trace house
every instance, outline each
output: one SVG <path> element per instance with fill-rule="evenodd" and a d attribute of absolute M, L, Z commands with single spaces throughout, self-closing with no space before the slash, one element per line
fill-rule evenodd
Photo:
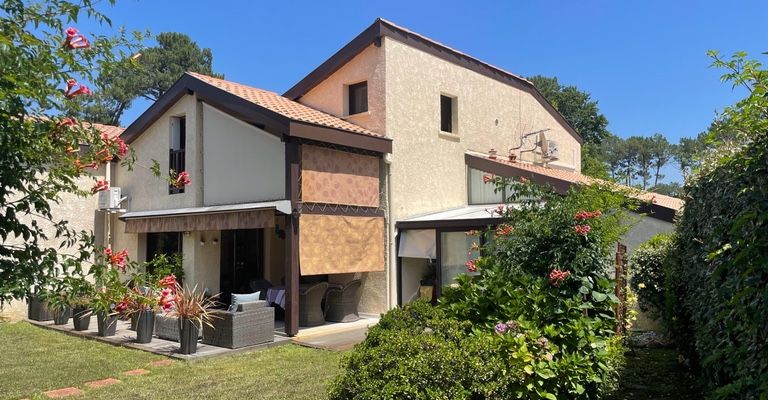
<path fill-rule="evenodd" d="M 107 219 L 103 213 L 98 211 L 98 199 L 94 197 L 81 197 L 71 193 L 62 193 L 59 202 L 51 204 L 51 212 L 55 220 L 66 220 L 68 227 L 76 231 L 94 232 L 97 245 L 103 245 L 105 238 L 105 226 Z M 49 221 L 40 218 L 36 218 L 31 215 L 27 215 L 21 220 L 28 224 L 34 220 L 43 228 L 47 238 L 40 240 L 39 245 L 46 248 L 59 248 L 62 241 L 55 236 L 56 227 Z M 0 312 L 0 317 L 16 320 L 26 317 L 27 313 L 27 301 L 13 301 L 2 305 Z M 81 176 L 76 181 L 78 189 L 88 193 L 94 185 L 94 179 L 102 179 L 106 176 L 108 167 L 103 166 L 92 172 L 93 177 Z M 99 124 L 91 124 L 93 128 L 112 137 L 120 135 L 124 129 L 115 126 Z M 13 244 L 23 241 L 22 237 L 4 239 L 3 244 Z"/>
<path fill-rule="evenodd" d="M 127 198 L 110 220 L 110 241 L 115 248 L 127 248 L 136 260 L 149 259 L 158 252 L 182 252 L 186 283 L 226 295 L 251 290 L 260 279 L 285 286 L 285 332 L 292 336 L 298 332 L 299 292 L 303 282 L 322 280 L 337 283 L 363 279 L 360 312 L 377 314 L 414 297 L 426 277 L 444 285 L 464 270 L 472 238 L 465 231 L 498 223 L 485 210 L 502 199 L 482 184 L 482 175 L 489 172 L 504 176 L 525 176 L 561 190 L 588 178 L 580 175 L 582 138 L 527 80 L 379 18 L 374 23 L 282 95 L 195 73 L 186 73 L 167 92 L 123 132 L 122 137 L 135 148 L 139 157 L 135 171 L 113 170 L 109 180 Z M 679 202 L 665 198 L 653 205 L 635 237 L 671 229 L 671 217 Z M 193 184 L 180 189 L 154 177 L 148 169 L 152 159 L 159 161 L 162 170 L 188 171 Z"/>

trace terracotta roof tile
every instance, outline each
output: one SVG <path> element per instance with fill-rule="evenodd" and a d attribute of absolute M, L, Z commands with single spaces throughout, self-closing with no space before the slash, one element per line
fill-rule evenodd
<path fill-rule="evenodd" d="M 682 199 L 647 191 L 645 191 L 587 176 L 576 172 L 552 168 L 531 164 L 524 162 L 511 162 L 501 157 L 492 160 L 487 154 L 476 152 L 467 152 L 475 157 L 481 157 L 506 165 L 538 174 L 565 181 L 576 184 L 607 183 L 611 183 L 621 188 L 631 190 L 635 198 L 643 201 L 652 202 L 659 206 L 677 211 L 683 207 L 685 203 Z"/>
<path fill-rule="evenodd" d="M 107 133 L 111 137 L 115 137 L 120 135 L 125 129 L 125 128 L 117 126 L 101 124 L 97 123 L 93 123 L 92 126 L 99 131 L 103 133 Z"/>
<path fill-rule="evenodd" d="M 193 72 L 186 73 L 200 80 L 255 104 L 270 110 L 292 120 L 333 128 L 355 133 L 381 137 L 382 135 L 359 126 L 332 115 L 317 110 L 282 96 L 273 92 Z"/>

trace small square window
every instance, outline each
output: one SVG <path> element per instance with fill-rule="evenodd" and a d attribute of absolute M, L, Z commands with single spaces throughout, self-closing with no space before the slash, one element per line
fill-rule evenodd
<path fill-rule="evenodd" d="M 348 86 L 348 114 L 351 115 L 368 111 L 367 82 L 365 81 Z"/>
<path fill-rule="evenodd" d="M 440 95 L 440 128 L 442 132 L 451 133 L 456 133 L 456 98 L 445 95 Z"/>

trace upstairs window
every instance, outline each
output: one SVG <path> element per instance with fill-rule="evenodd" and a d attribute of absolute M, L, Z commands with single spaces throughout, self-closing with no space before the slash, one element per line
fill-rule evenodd
<path fill-rule="evenodd" d="M 171 117 L 170 132 L 169 166 L 169 170 L 176 174 L 185 171 L 185 158 L 186 136 L 186 121 L 185 117 Z M 184 193 L 184 187 L 178 187 L 169 184 L 169 194 Z"/>
<path fill-rule="evenodd" d="M 348 86 L 348 114 L 351 115 L 369 111 L 368 110 L 367 81 L 366 81 Z"/>
<path fill-rule="evenodd" d="M 456 98 L 445 95 L 440 95 L 440 130 L 445 133 L 456 134 Z"/>

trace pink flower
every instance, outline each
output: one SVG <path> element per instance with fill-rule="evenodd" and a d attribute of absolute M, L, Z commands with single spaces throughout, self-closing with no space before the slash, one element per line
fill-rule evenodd
<path fill-rule="evenodd" d="M 586 236 L 591 230 L 591 227 L 588 225 L 578 225 L 574 226 L 574 231 L 578 234 Z"/>
<path fill-rule="evenodd" d="M 109 189 L 109 185 L 108 181 L 101 179 L 100 178 L 92 188 L 91 191 L 92 194 L 98 193 L 96 192 L 104 191 Z"/>
<path fill-rule="evenodd" d="M 500 224 L 496 229 L 496 235 L 499 236 L 506 236 L 510 234 L 514 229 L 511 225 L 507 224 Z"/>
<path fill-rule="evenodd" d="M 164 294 L 167 289 L 171 294 L 173 292 L 172 288 L 175 288 L 177 284 L 177 280 L 175 276 L 176 275 L 171 274 L 163 278 L 159 281 L 159 285 L 166 288 L 163 291 Z"/>
<path fill-rule="evenodd" d="M 520 176 L 519 179 L 520 182 L 523 183 L 528 183 L 529 181 L 528 179 L 522 176 Z"/>
<path fill-rule="evenodd" d="M 125 300 L 118 302 L 115 307 L 115 311 L 119 313 L 121 313 L 127 310 L 128 306 L 128 302 Z"/>
<path fill-rule="evenodd" d="M 499 204 L 496 208 L 491 214 L 494 212 L 502 216 L 505 210 L 505 205 L 503 204 Z"/>
<path fill-rule="evenodd" d="M 123 139 L 118 137 L 116 140 L 117 140 L 118 148 L 118 157 L 123 158 L 127 155 L 128 151 L 128 146 L 124 141 Z"/>
<path fill-rule="evenodd" d="M 79 34 L 78 30 L 72 27 L 68 27 L 65 32 L 66 36 L 63 46 L 68 49 L 80 49 L 84 48 L 86 49 L 90 48 L 90 43 L 87 38 L 83 35 Z"/>
<path fill-rule="evenodd" d="M 122 272 L 123 272 L 124 274 L 128 255 L 126 248 L 114 254 L 111 248 L 104 249 L 104 253 L 107 257 L 109 263 L 114 266 Z"/>
<path fill-rule="evenodd" d="M 465 263 L 468 272 L 473 273 L 477 271 L 476 259 L 473 259 L 468 261 Z"/>
<path fill-rule="evenodd" d="M 557 287 L 570 275 L 570 271 L 565 271 L 555 268 L 549 273 L 549 283 L 553 286 Z"/>
<path fill-rule="evenodd" d="M 191 180 L 188 173 L 189 172 L 183 171 L 178 174 L 178 175 L 174 184 L 175 186 L 180 188 L 181 187 L 191 184 Z"/>
<path fill-rule="evenodd" d="M 502 334 L 506 333 L 508 328 L 507 324 L 503 323 L 499 323 L 495 325 L 495 332 L 498 334 Z"/>
<path fill-rule="evenodd" d="M 600 210 L 598 210 L 591 212 L 583 210 L 581 210 L 574 215 L 574 219 L 579 220 L 585 220 L 599 217 L 602 215 Z"/>
<path fill-rule="evenodd" d="M 80 95 L 89 95 L 92 93 L 89 88 L 85 85 L 79 84 L 73 79 L 69 79 L 67 82 L 67 88 L 65 91 L 65 98 L 71 99 Z"/>
<path fill-rule="evenodd" d="M 492 182 L 494 178 L 494 176 L 489 174 L 484 174 L 482 178 L 484 183 L 486 184 Z"/>

